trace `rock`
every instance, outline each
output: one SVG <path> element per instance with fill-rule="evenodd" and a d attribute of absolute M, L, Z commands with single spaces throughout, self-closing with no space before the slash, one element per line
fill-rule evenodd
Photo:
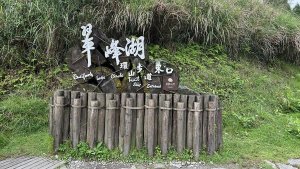
<path fill-rule="evenodd" d="M 273 168 L 273 169 L 277 169 L 276 165 L 270 161 L 266 160 L 265 159 L 265 163 Z"/>
<path fill-rule="evenodd" d="M 281 169 L 298 169 L 294 167 L 289 165 L 278 163 L 277 164 L 278 168 Z"/>
<path fill-rule="evenodd" d="M 163 164 L 154 164 L 153 167 L 155 169 L 166 169 L 166 166 Z"/>
<path fill-rule="evenodd" d="M 289 164 L 295 167 L 300 167 L 300 159 L 289 159 L 288 162 Z"/>

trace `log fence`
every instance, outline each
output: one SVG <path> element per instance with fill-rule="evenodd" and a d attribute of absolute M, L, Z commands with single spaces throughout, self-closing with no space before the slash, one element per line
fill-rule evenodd
<path fill-rule="evenodd" d="M 195 158 L 199 158 L 200 152 L 205 151 L 210 155 L 219 150 L 223 143 L 222 136 L 222 112 L 220 100 L 216 95 L 191 95 L 169 94 L 131 93 L 122 93 L 120 94 L 70 91 L 66 90 L 57 90 L 50 99 L 49 126 L 49 132 L 54 138 L 54 151 L 57 152 L 60 144 L 65 141 L 70 140 L 74 148 L 81 142 L 87 142 L 90 147 L 95 147 L 96 143 L 102 142 L 110 149 L 120 148 L 124 155 L 128 155 L 132 149 L 140 149 L 146 146 L 149 156 L 153 156 L 155 148 L 158 145 L 161 149 L 163 155 L 167 154 L 168 150 L 173 146 L 179 154 L 185 149 L 189 149 L 193 151 Z"/>

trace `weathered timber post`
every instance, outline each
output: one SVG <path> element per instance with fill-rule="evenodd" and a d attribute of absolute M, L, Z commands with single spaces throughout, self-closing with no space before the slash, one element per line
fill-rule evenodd
<path fill-rule="evenodd" d="M 153 156 L 154 154 L 154 144 L 155 124 L 154 126 L 155 120 L 155 102 L 153 99 L 149 99 L 148 101 L 148 105 L 145 107 L 148 109 L 147 112 L 148 115 L 147 120 L 147 125 L 148 127 L 147 138 L 148 136 L 147 140 L 148 154 L 149 156 Z"/>
<path fill-rule="evenodd" d="M 166 95 L 164 94 L 159 94 L 159 105 L 160 109 L 159 107 L 158 120 L 158 143 L 160 148 L 162 148 L 162 138 L 161 140 L 162 131 L 163 115 L 163 109 L 160 108 L 163 107 L 164 107 L 164 102 L 166 99 Z"/>
<path fill-rule="evenodd" d="M 127 98 L 126 101 L 126 106 L 123 107 L 126 107 L 124 123 L 125 130 L 124 131 L 124 144 L 123 153 L 124 155 L 128 155 L 130 151 L 131 145 L 132 123 L 132 111 L 131 107 L 133 106 L 133 99 L 131 98 Z"/>
<path fill-rule="evenodd" d="M 95 145 L 97 138 L 97 126 L 98 116 L 99 102 L 97 101 L 91 101 L 88 113 L 88 119 L 87 123 L 88 123 L 87 137 L 87 141 L 89 145 L 91 148 L 95 147 Z"/>
<path fill-rule="evenodd" d="M 177 110 L 176 110 L 177 108 L 177 104 L 180 100 L 180 94 L 174 94 L 173 99 L 173 121 L 172 136 L 172 144 L 175 148 L 177 145 Z"/>
<path fill-rule="evenodd" d="M 158 144 L 158 119 L 159 109 L 157 108 L 158 106 L 158 94 L 152 94 L 152 99 L 154 102 L 154 106 L 152 107 L 157 107 L 154 110 L 154 124 L 153 122 L 154 126 L 154 146 L 155 148 Z"/>
<path fill-rule="evenodd" d="M 144 98 L 144 93 L 138 93 L 137 96 L 137 116 L 136 133 L 136 147 L 137 149 L 141 149 L 143 146 L 143 135 L 144 119 L 144 103 L 145 105 Z"/>
<path fill-rule="evenodd" d="M 161 110 L 163 110 L 162 113 L 161 134 L 161 150 L 163 155 L 166 155 L 168 150 L 168 146 L 169 140 L 168 142 L 169 137 L 168 133 L 170 132 L 169 129 L 169 122 L 170 116 L 171 102 L 169 101 L 164 101 L 164 107 L 160 107 Z"/>
<path fill-rule="evenodd" d="M 194 106 L 193 119 L 193 130 L 190 132 L 193 132 L 193 152 L 195 160 L 199 160 L 199 152 L 201 148 L 200 147 L 200 132 L 201 134 L 200 125 L 201 125 L 200 116 L 202 115 L 200 111 L 200 103 L 198 102 L 194 102 Z"/>
<path fill-rule="evenodd" d="M 108 144 L 108 134 L 110 131 L 108 130 L 112 130 L 108 127 L 109 123 L 109 121 L 108 123 L 110 117 L 109 112 L 112 111 L 107 108 L 110 107 L 109 104 L 109 100 L 113 100 L 113 94 L 111 93 L 106 93 L 106 111 L 105 115 L 106 113 L 105 118 L 105 131 L 104 142 L 107 146 Z"/>
<path fill-rule="evenodd" d="M 54 114 L 54 100 L 53 102 L 54 98 L 52 97 L 50 97 L 49 100 L 49 134 L 53 136 L 54 136 L 54 128 L 53 130 L 54 124 L 54 116 L 53 118 Z"/>
<path fill-rule="evenodd" d="M 221 102 L 218 98 L 218 104 L 217 117 L 217 121 L 216 119 L 217 127 L 216 125 L 217 129 L 216 128 L 217 132 L 217 136 L 216 141 L 217 145 L 217 149 L 218 151 L 221 147 L 223 143 L 223 139 L 222 132 L 223 128 L 222 127 L 223 124 L 222 119 L 222 111 Z"/>
<path fill-rule="evenodd" d="M 194 112 L 190 110 L 194 109 L 193 108 L 195 99 L 195 95 L 189 95 L 188 98 L 188 107 L 187 124 L 187 147 L 188 149 L 192 149 L 193 145 L 193 126 Z"/>
<path fill-rule="evenodd" d="M 215 96 L 211 96 L 210 99 L 210 101 L 208 103 L 208 136 L 207 134 L 208 140 L 208 154 L 211 155 L 215 152 L 215 119 L 216 105 Z"/>
<path fill-rule="evenodd" d="M 80 95 L 82 107 L 81 115 L 80 120 L 80 141 L 85 142 L 86 142 L 87 125 L 87 93 L 83 92 L 81 92 Z"/>
<path fill-rule="evenodd" d="M 72 114 L 73 110 L 74 100 L 75 99 L 80 97 L 80 92 L 78 91 L 71 91 L 71 99 L 70 106 L 71 104 L 70 113 L 70 140 L 73 140 L 73 133 L 72 129 L 73 131 L 73 125 L 72 127 L 73 123 L 73 112 Z M 80 131 L 80 127 L 78 130 Z M 79 123 L 77 124 L 80 124 L 80 120 Z"/>
<path fill-rule="evenodd" d="M 199 131 L 200 129 L 199 134 L 199 139 L 200 137 L 199 142 L 199 146 L 201 151 L 203 144 L 203 95 L 198 95 L 196 98 L 196 99 L 200 106 L 200 110 L 199 125 Z"/>
<path fill-rule="evenodd" d="M 125 115 L 126 109 L 125 109 L 127 96 L 128 94 L 126 93 L 122 93 L 121 96 L 121 103 L 120 114 L 120 118 L 119 135 L 119 148 L 122 152 L 123 151 L 124 143 L 125 127 Z"/>
<path fill-rule="evenodd" d="M 136 142 L 136 130 L 137 120 L 136 122 L 137 118 L 137 111 L 136 109 L 132 109 L 132 121 L 131 136 L 131 148 L 135 148 Z M 133 107 L 137 107 L 137 98 L 136 93 L 130 93 L 130 98 L 134 99 L 133 100 Z"/>
<path fill-rule="evenodd" d="M 114 146 L 117 147 L 118 147 L 119 141 L 119 132 L 120 116 L 120 110 L 121 100 L 120 96 L 121 97 L 119 93 L 115 94 L 114 95 L 114 100 L 116 100 L 116 104 L 115 108 L 116 106 L 115 113 L 115 125 L 113 126 L 114 128 L 114 133 L 115 131 L 114 138 Z"/>
<path fill-rule="evenodd" d="M 184 103 L 182 102 L 178 102 L 177 105 L 177 109 L 176 107 L 177 113 L 177 144 L 176 148 L 177 146 L 177 151 L 178 153 L 182 153 L 185 146 L 184 147 L 185 143 L 185 138 L 183 133 L 185 132 L 184 129 L 184 112 L 185 114 Z"/>
<path fill-rule="evenodd" d="M 202 141 L 203 147 L 202 145 L 203 149 L 207 149 L 208 146 L 207 143 L 208 136 L 207 138 L 208 128 L 208 109 L 209 95 L 204 95 L 203 108 L 204 106 L 203 117 L 203 129 L 202 127 L 203 131 L 202 134 L 203 138 Z"/>
<path fill-rule="evenodd" d="M 168 124 L 168 147 L 171 147 L 172 145 L 172 120 L 173 122 L 172 118 L 173 120 L 172 111 L 173 95 L 171 94 L 167 94 L 166 97 L 166 101 L 169 101 L 170 103 L 169 117 Z"/>
<path fill-rule="evenodd" d="M 71 111 L 72 119 L 71 123 L 72 125 L 71 131 L 72 139 L 72 143 L 74 149 L 78 144 L 80 139 L 80 123 L 81 109 L 82 111 L 81 104 L 81 99 L 79 98 L 75 99 L 74 100 L 72 106 L 72 113 Z"/>
<path fill-rule="evenodd" d="M 187 138 L 186 140 L 187 134 L 187 112 L 186 108 L 187 110 L 188 100 L 188 96 L 186 95 L 181 95 L 180 97 L 180 101 L 184 103 L 183 118 L 183 135 L 184 141 L 183 148 L 186 148 L 187 142 Z"/>
<path fill-rule="evenodd" d="M 58 96 L 56 97 L 55 108 L 54 117 L 55 123 L 54 130 L 55 128 L 54 143 L 54 151 L 57 152 L 58 152 L 59 145 L 62 143 L 63 129 L 63 121 L 64 103 L 64 96 Z"/>
<path fill-rule="evenodd" d="M 144 142 L 146 143 L 144 143 L 146 147 L 148 144 L 148 110 L 149 109 L 145 108 L 145 112 L 144 123 L 144 139 L 145 137 Z M 151 99 L 151 95 L 150 93 L 146 93 L 145 102 L 147 105 L 149 101 Z"/>
<path fill-rule="evenodd" d="M 97 134 L 97 141 L 100 143 L 104 143 L 105 124 L 105 103 L 106 105 L 105 93 L 97 93 L 97 99 L 99 103 L 98 120 L 98 124 L 97 129 L 98 127 Z"/>
<path fill-rule="evenodd" d="M 70 110 L 71 98 L 71 94 L 69 90 L 64 90 L 65 101 L 64 102 L 65 105 L 64 110 L 64 115 L 63 120 L 64 118 L 63 125 L 63 141 L 67 141 L 69 139 L 70 125 Z"/>
<path fill-rule="evenodd" d="M 114 147 L 115 139 L 114 141 L 115 135 L 115 118 L 116 118 L 115 114 L 117 107 L 117 101 L 115 100 L 109 100 L 108 103 L 108 107 L 105 108 L 108 110 L 108 111 L 106 115 L 107 117 L 107 122 L 106 120 L 107 126 L 107 142 L 107 146 L 111 151 Z"/>

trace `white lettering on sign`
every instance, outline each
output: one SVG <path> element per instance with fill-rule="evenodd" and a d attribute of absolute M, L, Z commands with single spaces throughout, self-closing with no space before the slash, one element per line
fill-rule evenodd
<path fill-rule="evenodd" d="M 122 73 L 118 74 L 120 75 L 112 74 L 111 75 L 111 79 L 124 77 L 124 74 Z"/>
<path fill-rule="evenodd" d="M 127 43 L 125 47 L 126 56 L 128 56 L 132 55 L 136 57 L 137 56 L 141 58 L 141 59 L 145 59 L 144 44 L 144 37 L 142 36 L 137 39 L 133 38 L 131 40 L 127 38 L 126 39 Z"/>
<path fill-rule="evenodd" d="M 87 57 L 88 63 L 87 67 L 90 67 L 91 65 L 91 50 L 94 50 L 95 49 L 94 44 L 92 40 L 93 40 L 93 37 L 90 38 L 89 36 L 91 35 L 92 31 L 92 25 L 90 24 L 85 25 L 87 26 L 83 26 L 81 27 L 82 31 L 82 36 L 86 37 L 81 41 L 84 43 L 82 47 L 83 48 L 85 49 L 81 52 L 83 53 L 87 53 Z"/>
<path fill-rule="evenodd" d="M 145 77 L 145 80 L 151 81 L 152 79 L 152 73 L 147 73 Z"/>
<path fill-rule="evenodd" d="M 138 77 L 129 77 L 129 82 L 136 82 L 140 81 L 140 78 Z"/>
<path fill-rule="evenodd" d="M 101 80 L 105 80 L 107 78 L 105 76 L 101 75 L 102 76 L 97 75 L 96 78 L 97 81 Z"/>
<path fill-rule="evenodd" d="M 161 65 L 160 61 L 156 61 L 155 66 L 155 73 L 160 74 L 162 72 L 163 72 L 165 71 L 161 69 L 162 65 Z"/>
<path fill-rule="evenodd" d="M 135 73 L 132 69 L 128 74 L 129 77 L 135 76 Z"/>
<path fill-rule="evenodd" d="M 126 48 L 120 47 L 118 47 L 119 41 L 113 39 L 110 45 L 111 46 L 106 46 L 105 57 L 107 58 L 111 56 L 112 54 L 112 59 L 114 59 L 116 60 L 116 64 L 118 65 L 120 64 L 120 60 L 119 57 L 123 54 L 121 53 L 125 51 L 126 56 L 128 56 L 128 57 L 132 55 L 135 57 L 140 57 L 140 59 L 145 59 L 144 39 L 144 37 L 143 36 L 140 37 L 136 39 L 134 38 L 130 39 L 126 38 L 127 43 L 125 47 Z"/>
<path fill-rule="evenodd" d="M 86 80 L 86 78 L 91 77 L 93 77 L 93 74 L 90 72 L 91 73 L 87 74 L 84 73 L 78 76 L 78 75 L 74 73 L 73 75 L 73 79 L 75 80 L 79 79 L 83 79 Z"/>
<path fill-rule="evenodd" d="M 168 68 L 167 66 L 166 71 L 167 74 L 172 74 L 173 70 L 172 68 Z"/>
<path fill-rule="evenodd" d="M 161 88 L 161 85 L 155 85 L 147 84 L 147 88 Z"/>
<path fill-rule="evenodd" d="M 120 69 L 124 69 L 122 70 L 128 69 L 128 62 L 123 62 L 121 63 L 120 64 Z"/>
<path fill-rule="evenodd" d="M 133 85 L 135 87 L 141 87 L 141 83 L 138 82 L 134 82 Z"/>
<path fill-rule="evenodd" d="M 111 56 L 109 55 L 112 55 L 112 59 L 115 59 L 116 60 L 116 64 L 119 65 L 120 61 L 119 58 L 122 53 L 120 52 L 125 50 L 123 49 L 125 48 L 119 47 L 118 46 L 119 41 L 117 40 L 115 40 L 113 39 L 110 45 L 110 47 L 106 46 L 105 57 L 107 58 Z"/>
<path fill-rule="evenodd" d="M 137 69 L 137 73 L 139 73 L 143 70 L 142 67 L 141 63 L 138 63 Z"/>

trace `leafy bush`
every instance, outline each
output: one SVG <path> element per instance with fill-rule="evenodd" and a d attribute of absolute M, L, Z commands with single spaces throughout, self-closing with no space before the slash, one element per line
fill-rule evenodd
<path fill-rule="evenodd" d="M 291 117 L 288 124 L 288 132 L 293 135 L 299 138 L 300 138 L 300 120 L 299 118 L 295 118 Z"/>

